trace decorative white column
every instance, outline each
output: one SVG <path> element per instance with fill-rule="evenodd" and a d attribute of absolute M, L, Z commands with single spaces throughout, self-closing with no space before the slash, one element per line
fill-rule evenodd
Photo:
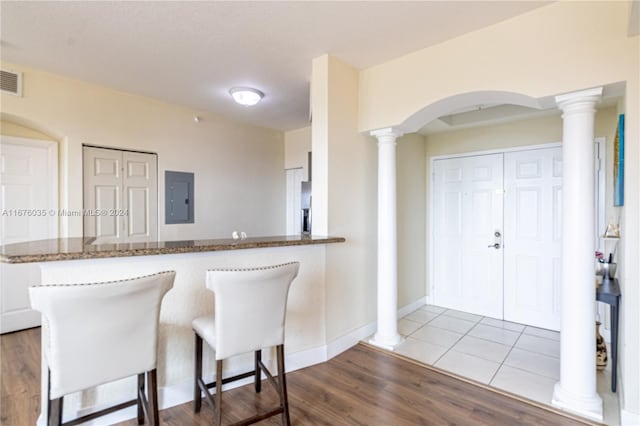
<path fill-rule="evenodd" d="M 378 141 L 378 230 L 377 264 L 377 331 L 370 343 L 383 348 L 392 350 L 402 339 L 397 330 L 397 214 L 396 179 L 396 139 L 402 136 L 402 132 L 394 128 L 385 128 L 370 132 Z"/>
<path fill-rule="evenodd" d="M 562 278 L 560 380 L 555 386 L 552 402 L 557 407 L 600 421 L 604 418 L 602 400 L 596 392 L 596 368 L 594 262 L 595 245 L 593 232 L 595 228 L 594 200 L 594 126 L 595 104 L 601 99 L 602 87 L 556 96 L 556 103 L 563 112 L 563 196 Z"/>

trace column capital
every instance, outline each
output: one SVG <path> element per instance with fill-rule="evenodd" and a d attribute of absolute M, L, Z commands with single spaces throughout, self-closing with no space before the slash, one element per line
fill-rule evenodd
<path fill-rule="evenodd" d="M 594 104 L 600 100 L 603 92 L 603 87 L 597 87 L 593 88 L 575 92 L 559 95 L 555 97 L 555 101 L 559 108 L 563 110 L 563 111 L 567 108 L 579 103 L 587 103 Z"/>
<path fill-rule="evenodd" d="M 400 128 L 396 127 L 386 127 L 388 128 L 383 128 L 370 131 L 370 135 L 376 137 L 378 140 L 378 142 L 394 142 L 397 138 L 402 136 L 404 133 Z"/>

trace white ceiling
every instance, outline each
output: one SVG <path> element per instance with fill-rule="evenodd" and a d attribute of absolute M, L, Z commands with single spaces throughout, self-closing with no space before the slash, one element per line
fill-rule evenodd
<path fill-rule="evenodd" d="M 197 2 L 138 1 L 1 1 L 1 60 L 34 67 L 124 91 L 151 97 L 274 129 L 287 130 L 308 126 L 309 88 L 312 58 L 328 53 L 360 69 L 384 62 L 405 54 L 490 25 L 547 4 L 541 1 L 385 1 L 353 2 L 349 1 L 315 2 L 306 1 L 268 2 L 201 1 Z M 227 92 L 232 86 L 253 86 L 266 94 L 264 100 L 254 108 L 235 106 Z"/>

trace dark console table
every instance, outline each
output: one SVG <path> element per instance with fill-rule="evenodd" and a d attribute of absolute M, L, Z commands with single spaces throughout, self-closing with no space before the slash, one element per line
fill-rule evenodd
<path fill-rule="evenodd" d="M 619 307 L 621 294 L 617 278 L 612 280 L 605 280 L 597 287 L 596 294 L 596 300 L 610 305 L 611 326 L 611 344 L 612 366 L 611 388 L 612 392 L 616 392 L 617 372 L 617 353 L 618 339 L 619 317 Z"/>

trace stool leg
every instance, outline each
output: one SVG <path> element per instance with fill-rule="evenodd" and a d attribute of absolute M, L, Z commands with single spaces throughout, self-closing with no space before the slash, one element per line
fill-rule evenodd
<path fill-rule="evenodd" d="M 201 409 L 202 398 L 202 394 L 200 388 L 199 382 L 202 378 L 203 360 L 202 361 L 203 353 L 203 341 L 201 337 L 195 332 L 195 368 L 194 377 L 195 375 L 194 384 L 194 412 L 199 413 Z"/>
<path fill-rule="evenodd" d="M 51 409 L 49 413 L 49 426 L 57 426 L 62 425 L 63 396 L 62 397 L 52 400 L 50 405 Z"/>
<path fill-rule="evenodd" d="M 222 396 L 222 381 L 223 361 L 219 359 L 216 363 L 216 393 L 215 412 L 216 410 L 215 416 L 216 426 L 221 426 L 222 422 L 221 418 L 222 418 L 221 410 Z"/>
<path fill-rule="evenodd" d="M 142 374 L 138 374 L 138 380 L 137 403 L 137 417 L 138 425 L 144 424 L 145 418 L 144 410 L 143 405 L 146 402 L 142 400 L 142 396 L 145 391 L 145 376 L 143 372 Z"/>
<path fill-rule="evenodd" d="M 283 426 L 289 426 L 290 424 L 289 408 L 287 392 L 286 381 L 286 377 L 284 361 L 284 345 L 282 344 L 277 346 L 277 353 L 278 375 L 279 389 L 281 405 L 283 408 L 282 418 L 282 422 Z"/>
<path fill-rule="evenodd" d="M 148 392 L 148 402 L 149 422 L 151 426 L 155 426 L 159 425 L 158 395 L 157 392 L 157 373 L 156 369 L 147 372 Z"/>
<path fill-rule="evenodd" d="M 261 376 L 262 370 L 260 366 L 262 350 L 256 350 L 255 353 L 255 390 L 256 394 L 261 392 Z"/>

